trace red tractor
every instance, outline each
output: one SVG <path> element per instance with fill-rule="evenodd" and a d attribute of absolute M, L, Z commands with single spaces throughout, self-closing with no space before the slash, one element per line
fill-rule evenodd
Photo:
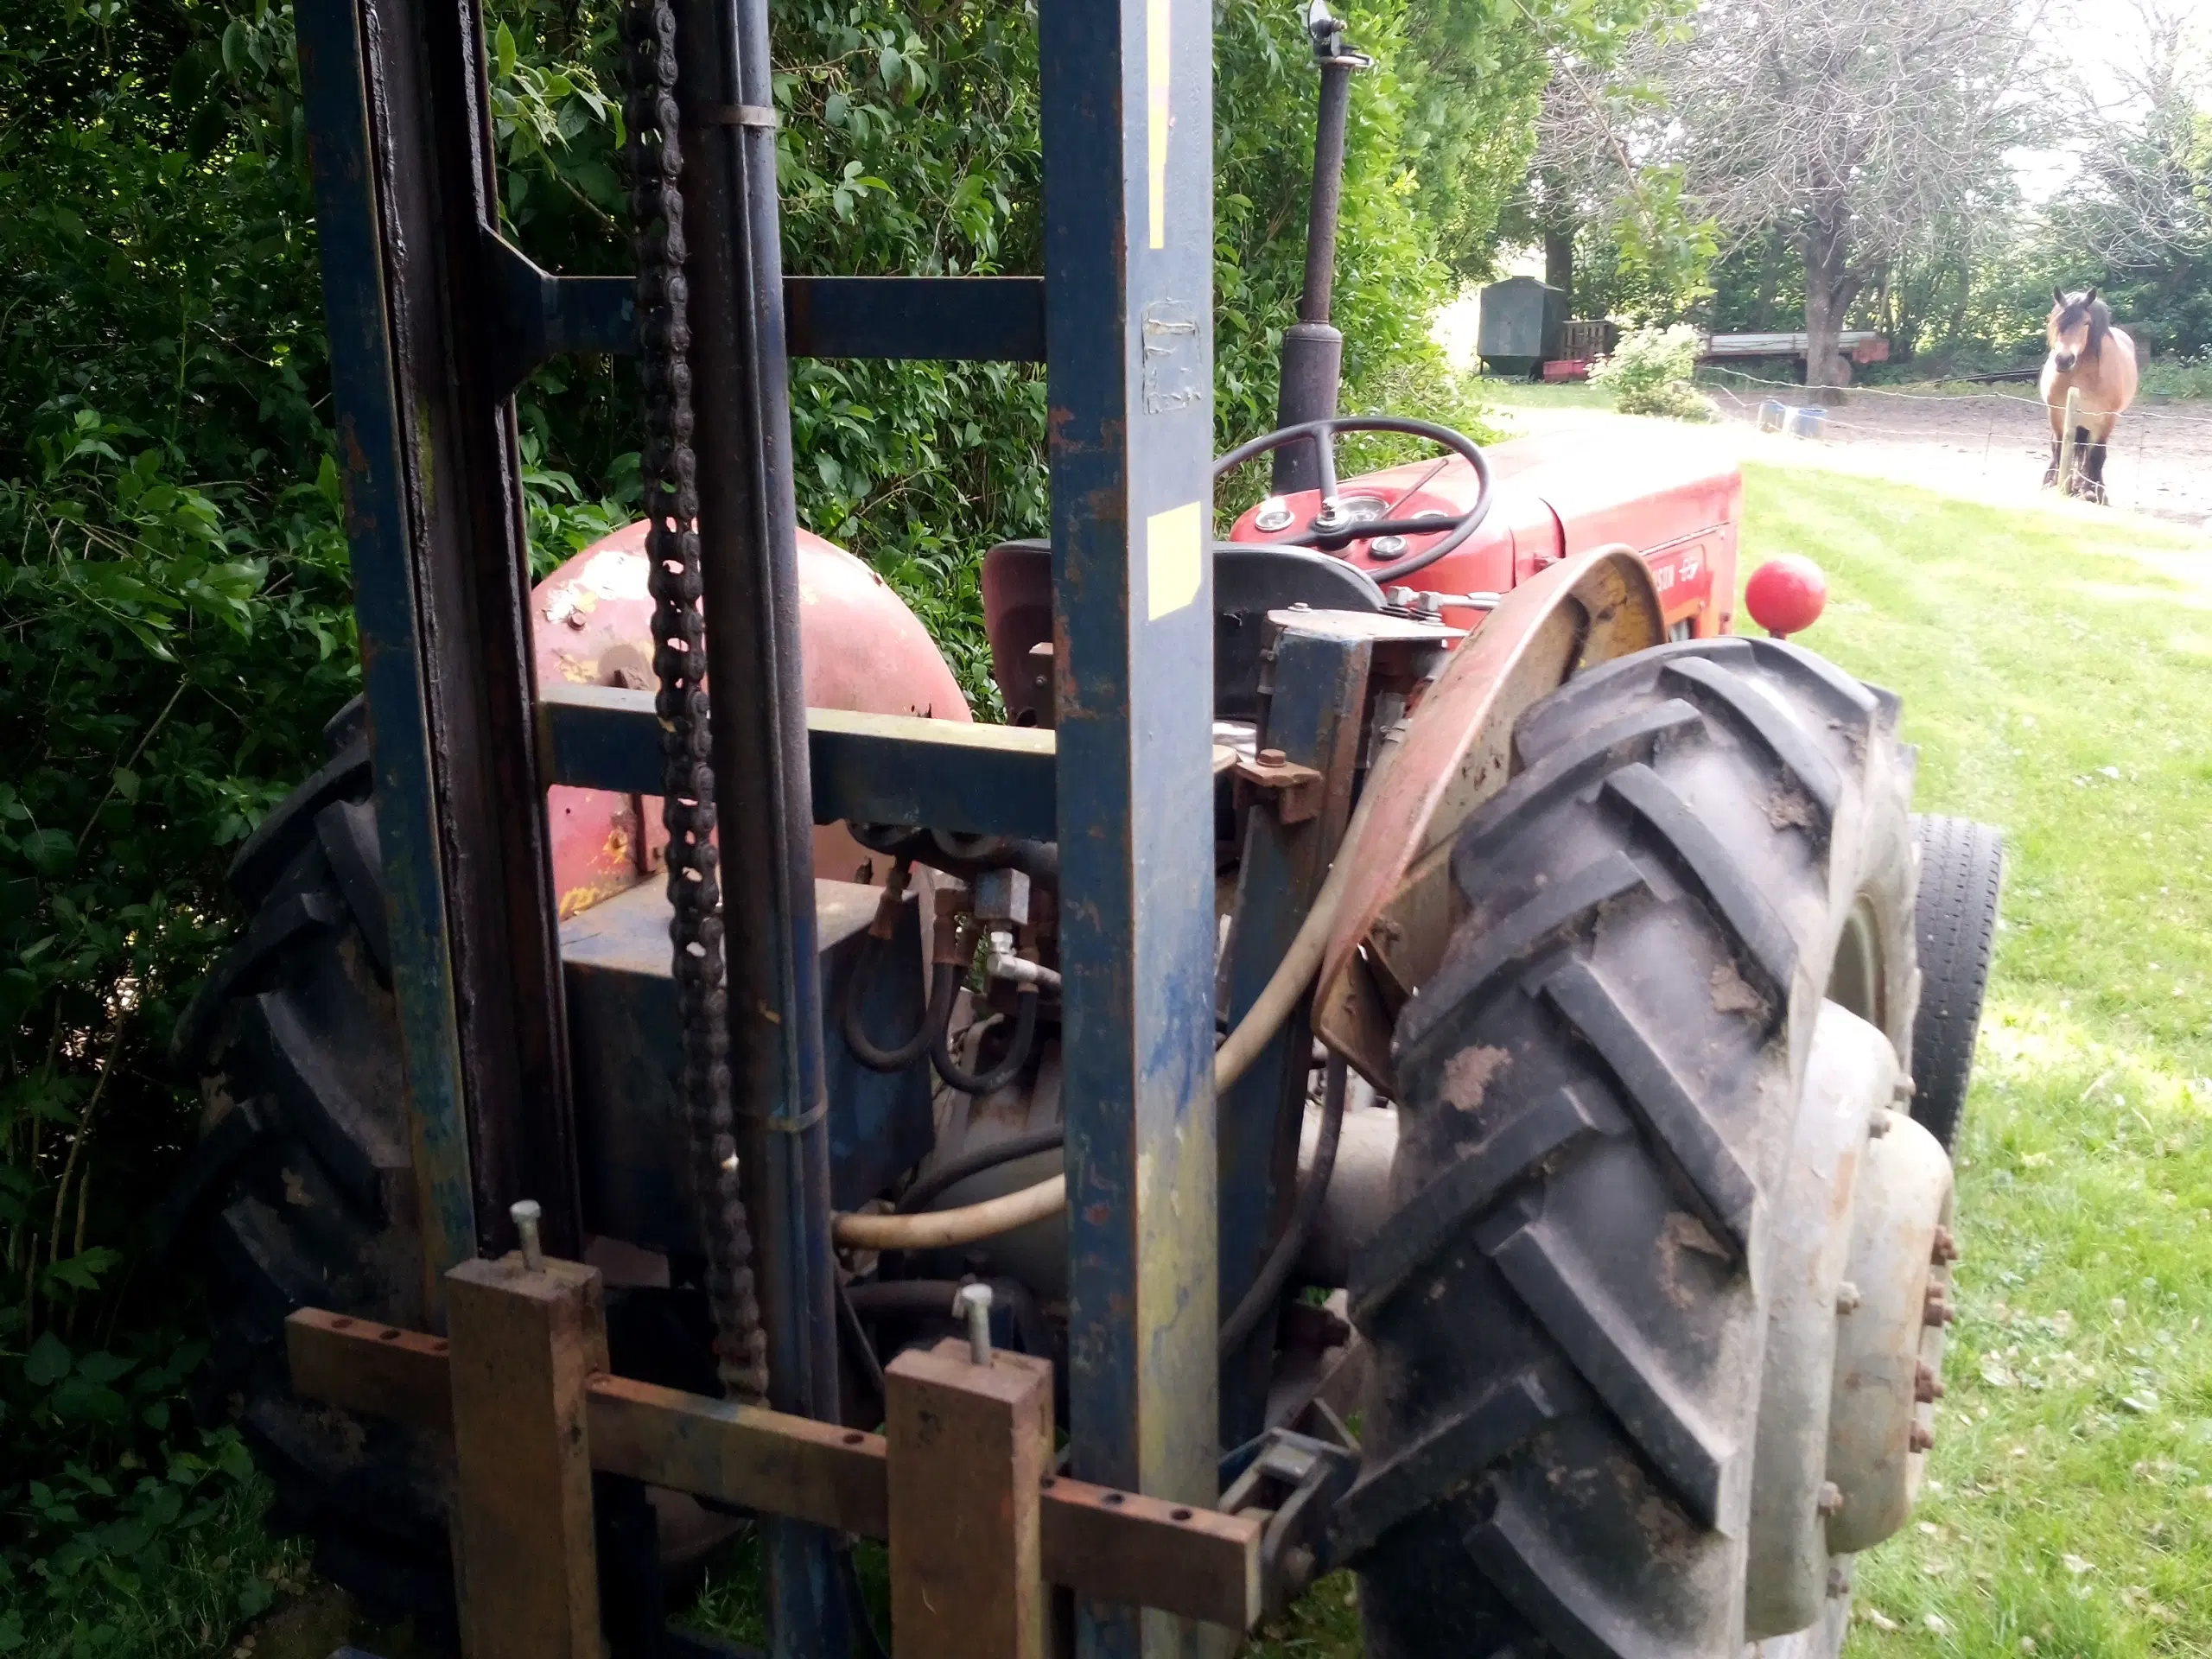
<path fill-rule="evenodd" d="M 572 1250 L 604 1278 L 613 1369 L 696 1394 L 732 1393 L 867 1430 L 881 1420 L 886 1361 L 957 1329 L 985 1285 L 990 1342 L 1052 1360 L 1073 1425 L 1072 1472 L 1202 1507 L 1267 1511 L 1267 1605 L 1336 1566 L 1357 1568 L 1370 1655 L 1564 1655 L 1833 1656 L 1847 1618 L 1852 1558 L 1903 1523 L 1930 1446 L 1952 1259 L 1950 1162 L 1995 921 L 1996 838 L 1955 820 L 1915 818 L 1897 701 L 1791 643 L 1734 632 L 1741 480 L 1684 432 L 1477 444 L 1418 421 L 1338 418 L 1326 291 L 1346 84 L 1360 61 L 1314 6 L 1323 92 L 1307 302 L 1287 346 L 1281 429 L 1219 459 L 1217 475 L 1272 452 L 1276 486 L 1217 542 L 1164 512 L 1124 607 L 1161 627 L 1211 598 L 1211 752 L 1172 845 L 1123 823 L 1135 889 L 1195 858 L 1214 900 L 1185 942 L 1099 955 L 1095 856 L 1115 821 L 1084 814 L 1070 757 L 1101 716 L 1090 605 L 1065 546 L 1010 542 L 985 560 L 985 618 L 1008 728 L 980 727 L 924 628 L 866 563 L 801 531 L 783 585 L 810 747 L 813 834 L 805 1033 L 762 1001 L 755 1037 L 820 1044 L 820 1097 L 775 1132 L 698 1127 L 702 1005 L 683 987 L 722 931 L 668 942 L 696 846 L 671 872 L 659 771 L 610 754 L 666 732 L 673 763 L 715 685 L 652 709 L 686 611 L 664 518 L 607 537 L 528 590 L 528 653 L 572 1100 Z M 210 1395 L 230 1402 L 327 1573 L 383 1607 L 451 1617 L 445 1484 L 435 1438 L 296 1395 L 279 1335 L 295 1309 L 422 1325 L 454 1255 L 454 1137 L 478 1217 L 458 1255 L 499 1243 L 485 1169 L 519 1156 L 490 1124 L 426 1104 L 412 941 L 444 939 L 395 887 L 416 799 L 388 760 L 423 709 L 374 685 L 329 731 L 330 763 L 260 827 L 232 873 L 253 920 L 179 1039 L 207 1079 L 207 1129 L 171 1211 L 207 1256 L 218 1325 Z M 1115 1187 L 1102 1137 L 1137 1116 L 1170 1040 L 1213 1053 L 1206 1146 L 1186 1227 L 1209 1245 L 1197 1268 L 1098 1243 L 1161 1199 L 1180 1130 L 1134 1141 L 1133 1185 Z M 1114 1451 L 1111 1385 L 1197 1355 L 1218 1390 L 1158 1395 L 1198 1452 Z M 836 1260 L 817 1303 L 778 1288 L 804 1251 L 760 1259 L 768 1332 L 743 1324 L 748 1210 Z M 1106 995 L 1157 1039 L 1121 1117 L 1097 1104 Z M 1344 430 L 1431 440 L 1443 454 L 1338 480 L 1332 443 Z M 804 1304 L 832 1362 L 795 1402 L 778 1308 Z M 714 1517 L 664 1491 L 638 1566 L 683 1555 Z M 813 1145 L 824 1202 L 771 1186 L 770 1153 Z M 1792 632 L 1818 612 L 1808 582 L 1779 572 L 1768 622 Z M 754 811 L 751 778 L 722 779 L 727 810 Z M 799 1573 L 779 1607 L 841 1594 Z M 364 118 L 310 96 L 313 123 Z"/>

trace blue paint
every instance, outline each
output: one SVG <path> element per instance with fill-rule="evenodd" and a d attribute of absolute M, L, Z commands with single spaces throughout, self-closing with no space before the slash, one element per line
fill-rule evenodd
<path fill-rule="evenodd" d="M 346 512 L 378 805 L 378 826 L 424 1244 L 427 1299 L 435 1323 L 442 1329 L 444 1271 L 478 1253 L 475 1203 L 448 938 L 448 914 L 435 810 L 435 785 L 423 695 L 426 646 L 419 630 L 403 471 L 403 423 L 395 395 L 379 209 L 372 182 L 365 60 L 353 6 L 347 0 L 301 0 L 297 23 Z"/>
<path fill-rule="evenodd" d="M 1211 757 L 1213 630 L 1210 574 L 1212 294 L 1211 12 L 1199 0 L 1106 0 L 1039 8 L 1052 529 L 1055 605 L 1065 1084 L 1070 1196 L 1070 1423 L 1077 1477 L 1194 1503 L 1216 1497 L 1212 842 Z M 1173 1621 L 1088 1603 L 1077 1616 L 1078 1651 L 1088 1658 L 1168 1651 Z M 1147 15 L 1167 22 L 1165 150 L 1155 250 Z M 1194 572 L 1147 556 L 1158 516 L 1193 505 Z"/>

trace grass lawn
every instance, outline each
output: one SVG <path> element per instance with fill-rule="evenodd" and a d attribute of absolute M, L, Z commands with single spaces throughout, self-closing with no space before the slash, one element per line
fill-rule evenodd
<path fill-rule="evenodd" d="M 1834 599 L 1804 642 L 1904 696 L 1908 734 L 1922 749 L 1917 804 L 2002 825 L 2009 852 L 2005 921 L 1959 1163 L 1964 1260 L 1929 1491 L 1907 1529 L 1863 1561 L 1852 1656 L 2044 1655 L 2063 1659 L 2212 1654 L 2212 547 L 2095 511 L 2007 512 L 1808 469 L 1750 467 L 1745 569 L 1782 551 L 1811 555 L 1828 571 Z M 1329 1581 L 1261 1647 L 1271 1659 L 1347 1659 L 1359 1650 L 1347 1583 Z"/>

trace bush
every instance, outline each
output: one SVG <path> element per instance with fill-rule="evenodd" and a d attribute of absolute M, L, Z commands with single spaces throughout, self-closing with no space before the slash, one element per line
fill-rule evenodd
<path fill-rule="evenodd" d="M 1705 422 L 1714 417 L 1710 403 L 1690 384 L 1700 342 L 1700 331 L 1688 323 L 1663 327 L 1646 327 L 1624 334 L 1613 353 L 1593 365 L 1591 378 L 1610 392 L 1619 412 Z"/>

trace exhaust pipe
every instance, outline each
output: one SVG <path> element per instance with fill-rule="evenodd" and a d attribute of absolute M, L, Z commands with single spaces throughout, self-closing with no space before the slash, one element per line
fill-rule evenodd
<path fill-rule="evenodd" d="M 1305 281 L 1297 323 L 1287 330 L 1281 347 L 1277 429 L 1332 417 L 1337 413 L 1344 336 L 1329 321 L 1341 201 L 1351 76 L 1373 65 L 1373 59 L 1345 47 L 1343 22 L 1331 15 L 1325 0 L 1311 0 L 1306 22 L 1319 75 L 1319 97 L 1311 189 Z M 1277 495 L 1316 487 L 1321 483 L 1317 457 L 1308 444 L 1293 444 L 1275 452 L 1272 486 Z"/>

